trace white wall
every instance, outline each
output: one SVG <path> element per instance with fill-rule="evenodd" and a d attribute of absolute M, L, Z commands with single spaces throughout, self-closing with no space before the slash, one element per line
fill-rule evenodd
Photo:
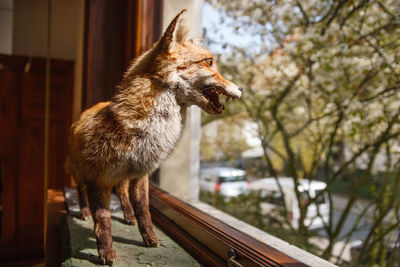
<path fill-rule="evenodd" d="M 199 187 L 198 184 L 199 160 L 200 139 L 201 129 L 201 116 L 200 109 L 196 107 L 191 107 L 188 116 L 183 136 L 181 140 L 167 161 L 164 162 L 160 168 L 160 187 L 172 194 L 184 200 L 189 201 L 197 200 Z M 163 29 L 167 27 L 172 18 L 184 8 L 188 9 L 188 23 L 191 24 L 191 30 L 189 33 L 189 38 L 202 38 L 202 10 L 203 0 L 164 0 Z"/>
<path fill-rule="evenodd" d="M 202 17 L 203 0 L 164 0 L 163 13 L 163 31 L 166 29 L 170 22 L 176 15 L 178 13 L 183 9 L 187 9 L 187 15 L 189 25 L 191 25 L 191 29 L 189 33 L 189 38 L 200 38 L 203 36 Z"/>

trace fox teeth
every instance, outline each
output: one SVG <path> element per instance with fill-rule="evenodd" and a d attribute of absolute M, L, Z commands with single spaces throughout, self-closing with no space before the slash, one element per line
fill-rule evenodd
<path fill-rule="evenodd" d="M 224 106 L 223 105 L 219 107 L 218 107 L 213 103 L 211 101 L 211 105 L 215 108 L 220 112 L 222 112 L 224 110 Z"/>

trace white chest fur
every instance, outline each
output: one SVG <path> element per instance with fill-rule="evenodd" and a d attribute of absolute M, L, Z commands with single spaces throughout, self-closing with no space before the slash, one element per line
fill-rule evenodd
<path fill-rule="evenodd" d="M 156 99 L 154 107 L 144 119 L 136 121 L 127 120 L 123 121 L 125 127 L 140 133 L 132 136 L 132 145 L 130 149 L 125 152 L 125 159 L 129 162 L 130 170 L 136 173 L 145 173 L 150 172 L 157 168 L 161 162 L 165 160 L 172 151 L 182 134 L 185 110 L 181 110 L 182 108 L 177 103 L 175 98 L 171 93 L 163 92 Z"/>

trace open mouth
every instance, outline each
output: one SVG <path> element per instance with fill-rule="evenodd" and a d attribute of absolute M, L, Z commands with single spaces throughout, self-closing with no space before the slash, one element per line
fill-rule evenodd
<path fill-rule="evenodd" d="M 233 99 L 237 98 L 227 94 L 226 92 L 220 89 L 211 87 L 207 87 L 206 89 L 205 87 L 202 91 L 203 96 L 210 102 L 212 107 L 218 114 L 222 113 L 222 112 L 225 108 L 223 104 L 221 104 L 219 99 L 220 95 L 222 95 L 226 96 L 225 101 L 225 103 L 229 101 L 231 98 Z"/>

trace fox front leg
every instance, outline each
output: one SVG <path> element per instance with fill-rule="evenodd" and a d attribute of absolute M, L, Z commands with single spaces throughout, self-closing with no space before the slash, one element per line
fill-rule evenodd
<path fill-rule="evenodd" d="M 134 215 L 133 209 L 130 202 L 129 197 L 129 180 L 127 179 L 116 185 L 116 192 L 119 198 L 123 212 L 125 223 L 132 225 L 136 225 L 136 219 Z"/>
<path fill-rule="evenodd" d="M 130 187 L 130 198 L 133 205 L 135 211 L 135 215 L 137 219 L 140 232 L 144 242 L 148 247 L 158 247 L 158 239 L 153 229 L 151 218 L 149 210 L 149 182 L 148 175 L 143 176 L 143 177 L 131 180 Z"/>
<path fill-rule="evenodd" d="M 116 261 L 116 254 L 112 247 L 111 222 L 111 214 L 109 210 L 109 206 L 111 194 L 111 187 L 102 187 L 94 185 L 87 185 L 87 193 L 89 204 L 93 219 L 94 223 L 94 232 L 96 237 L 98 253 L 101 264 L 111 264 Z"/>
<path fill-rule="evenodd" d="M 86 190 L 86 186 L 82 185 L 78 185 L 77 188 L 78 197 L 80 210 L 80 217 L 85 220 L 89 219 L 90 215 L 91 215 L 87 199 Z"/>

